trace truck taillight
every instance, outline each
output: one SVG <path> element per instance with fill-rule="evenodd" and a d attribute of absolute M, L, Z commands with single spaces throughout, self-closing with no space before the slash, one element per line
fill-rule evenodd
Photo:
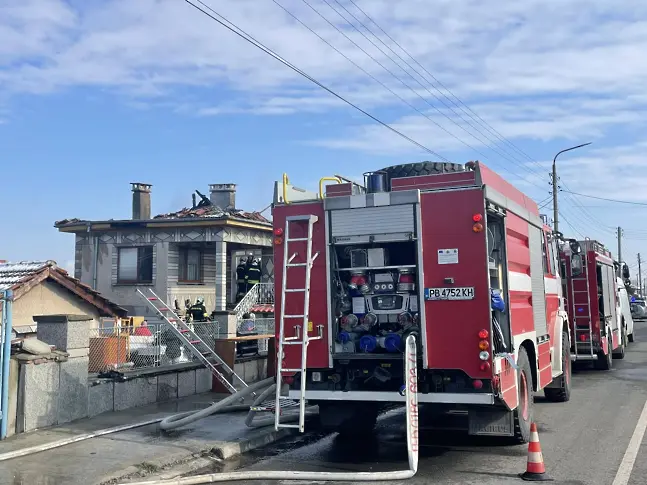
<path fill-rule="evenodd" d="M 483 381 L 478 379 L 472 382 L 474 389 L 482 389 L 483 387 Z"/>
<path fill-rule="evenodd" d="M 281 237 L 275 237 L 274 242 L 275 245 L 281 245 L 283 242 L 283 238 Z"/>
<path fill-rule="evenodd" d="M 480 366 L 481 371 L 487 372 L 491 370 L 491 366 L 489 362 L 482 362 Z"/>
<path fill-rule="evenodd" d="M 482 219 L 482 215 L 479 213 L 477 213 L 473 215 L 472 220 L 475 222 L 480 222 Z"/>
<path fill-rule="evenodd" d="M 282 236 L 284 231 L 282 230 L 284 229 L 279 227 L 274 229 L 274 235 L 277 236 Z"/>
<path fill-rule="evenodd" d="M 478 233 L 483 231 L 483 225 L 480 223 L 478 222 L 473 225 L 473 232 Z"/>
<path fill-rule="evenodd" d="M 480 339 L 487 339 L 489 335 L 489 332 L 485 329 L 481 329 L 483 330 L 480 330 L 478 335 Z"/>
<path fill-rule="evenodd" d="M 481 340 L 479 343 L 479 349 L 483 351 L 487 350 L 489 348 L 489 344 L 488 341 L 484 340 Z"/>
<path fill-rule="evenodd" d="M 487 361 L 488 360 L 490 355 L 489 352 L 485 351 L 481 351 L 479 354 L 479 358 L 483 361 Z"/>

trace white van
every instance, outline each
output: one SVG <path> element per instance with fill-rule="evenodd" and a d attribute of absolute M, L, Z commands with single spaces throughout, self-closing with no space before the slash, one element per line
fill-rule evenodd
<path fill-rule="evenodd" d="M 621 328 L 622 321 L 624 318 L 624 333 L 628 342 L 634 342 L 634 322 L 631 313 L 631 309 L 629 301 L 629 297 L 623 281 L 621 278 L 616 278 L 616 288 L 618 297 L 617 302 L 617 309 L 616 313 L 619 320 L 620 319 L 618 327 Z"/>

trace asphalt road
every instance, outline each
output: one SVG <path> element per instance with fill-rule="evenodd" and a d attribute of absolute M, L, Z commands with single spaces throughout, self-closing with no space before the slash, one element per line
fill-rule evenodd
<path fill-rule="evenodd" d="M 574 374 L 572 399 L 567 403 L 547 403 L 541 394 L 536 397 L 535 415 L 547 472 L 555 483 L 567 485 L 643 485 L 647 483 L 647 440 L 644 431 L 647 420 L 647 323 L 636 324 L 636 343 L 630 344 L 625 360 L 615 360 L 612 371 L 579 370 Z M 404 437 L 404 414 L 386 416 L 378 425 L 374 439 L 363 443 L 344 443 L 335 435 L 310 435 L 273 446 L 246 456 L 240 464 L 239 470 L 378 471 L 406 469 L 407 461 Z M 522 483 L 517 474 L 526 470 L 527 445 L 510 445 L 499 439 L 476 439 L 457 432 L 447 433 L 424 431 L 421 441 L 419 472 L 406 484 L 491 484 Z"/>

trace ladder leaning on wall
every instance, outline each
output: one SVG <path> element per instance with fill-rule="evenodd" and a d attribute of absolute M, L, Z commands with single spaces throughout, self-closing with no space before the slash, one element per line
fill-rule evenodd
<path fill-rule="evenodd" d="M 195 333 L 192 328 L 187 325 L 168 304 L 161 299 L 152 289 L 148 289 L 148 295 L 143 292 L 138 287 L 137 292 L 143 298 L 156 314 L 178 338 L 197 360 L 210 370 L 213 375 L 217 378 L 230 393 L 234 394 L 240 389 L 248 387 L 244 380 L 231 369 L 220 356 Z"/>

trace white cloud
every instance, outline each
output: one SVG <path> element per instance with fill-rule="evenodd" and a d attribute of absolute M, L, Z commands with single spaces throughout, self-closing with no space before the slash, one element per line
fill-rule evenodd
<path fill-rule="evenodd" d="M 595 145 L 560 162 L 561 175 L 572 190 L 593 193 L 596 181 L 604 180 L 606 196 L 644 200 L 643 162 L 647 75 L 647 1 L 610 2 L 606 0 L 526 0 L 502 2 L 491 0 L 406 0 L 354 0 L 425 67 L 503 135 L 530 152 L 530 146 L 552 155 L 554 146 L 593 140 Z M 137 110 L 155 105 L 182 116 L 271 116 L 310 113 L 320 117 L 331 112 L 355 113 L 338 100 L 179 0 L 4 0 L 0 6 L 0 105 L 10 106 L 15 95 L 40 95 L 82 87 L 102 89 Z M 411 108 L 300 25 L 271 0 L 203 1 L 314 77 L 424 145 L 452 159 L 489 158 L 485 162 L 518 174 L 520 185 L 536 191 L 547 182 L 527 175 L 529 170 L 545 172 L 548 163 L 539 156 L 542 169 L 508 146 L 487 147 L 498 137 L 478 124 L 451 95 L 382 34 L 381 38 L 412 65 L 407 66 L 361 26 L 356 31 L 339 14 L 353 21 L 340 3 L 376 33 L 380 32 L 347 0 L 276 0 L 420 112 Z M 329 124 L 317 140 L 297 140 L 329 149 L 350 149 L 374 155 L 419 158 L 421 150 L 362 116 L 348 117 L 349 122 Z M 308 2 L 350 38 L 352 43 L 307 6 Z M 353 41 L 401 79 L 393 77 L 354 45 Z M 0 118 L 11 120 L 11 112 L 1 112 Z"/>

